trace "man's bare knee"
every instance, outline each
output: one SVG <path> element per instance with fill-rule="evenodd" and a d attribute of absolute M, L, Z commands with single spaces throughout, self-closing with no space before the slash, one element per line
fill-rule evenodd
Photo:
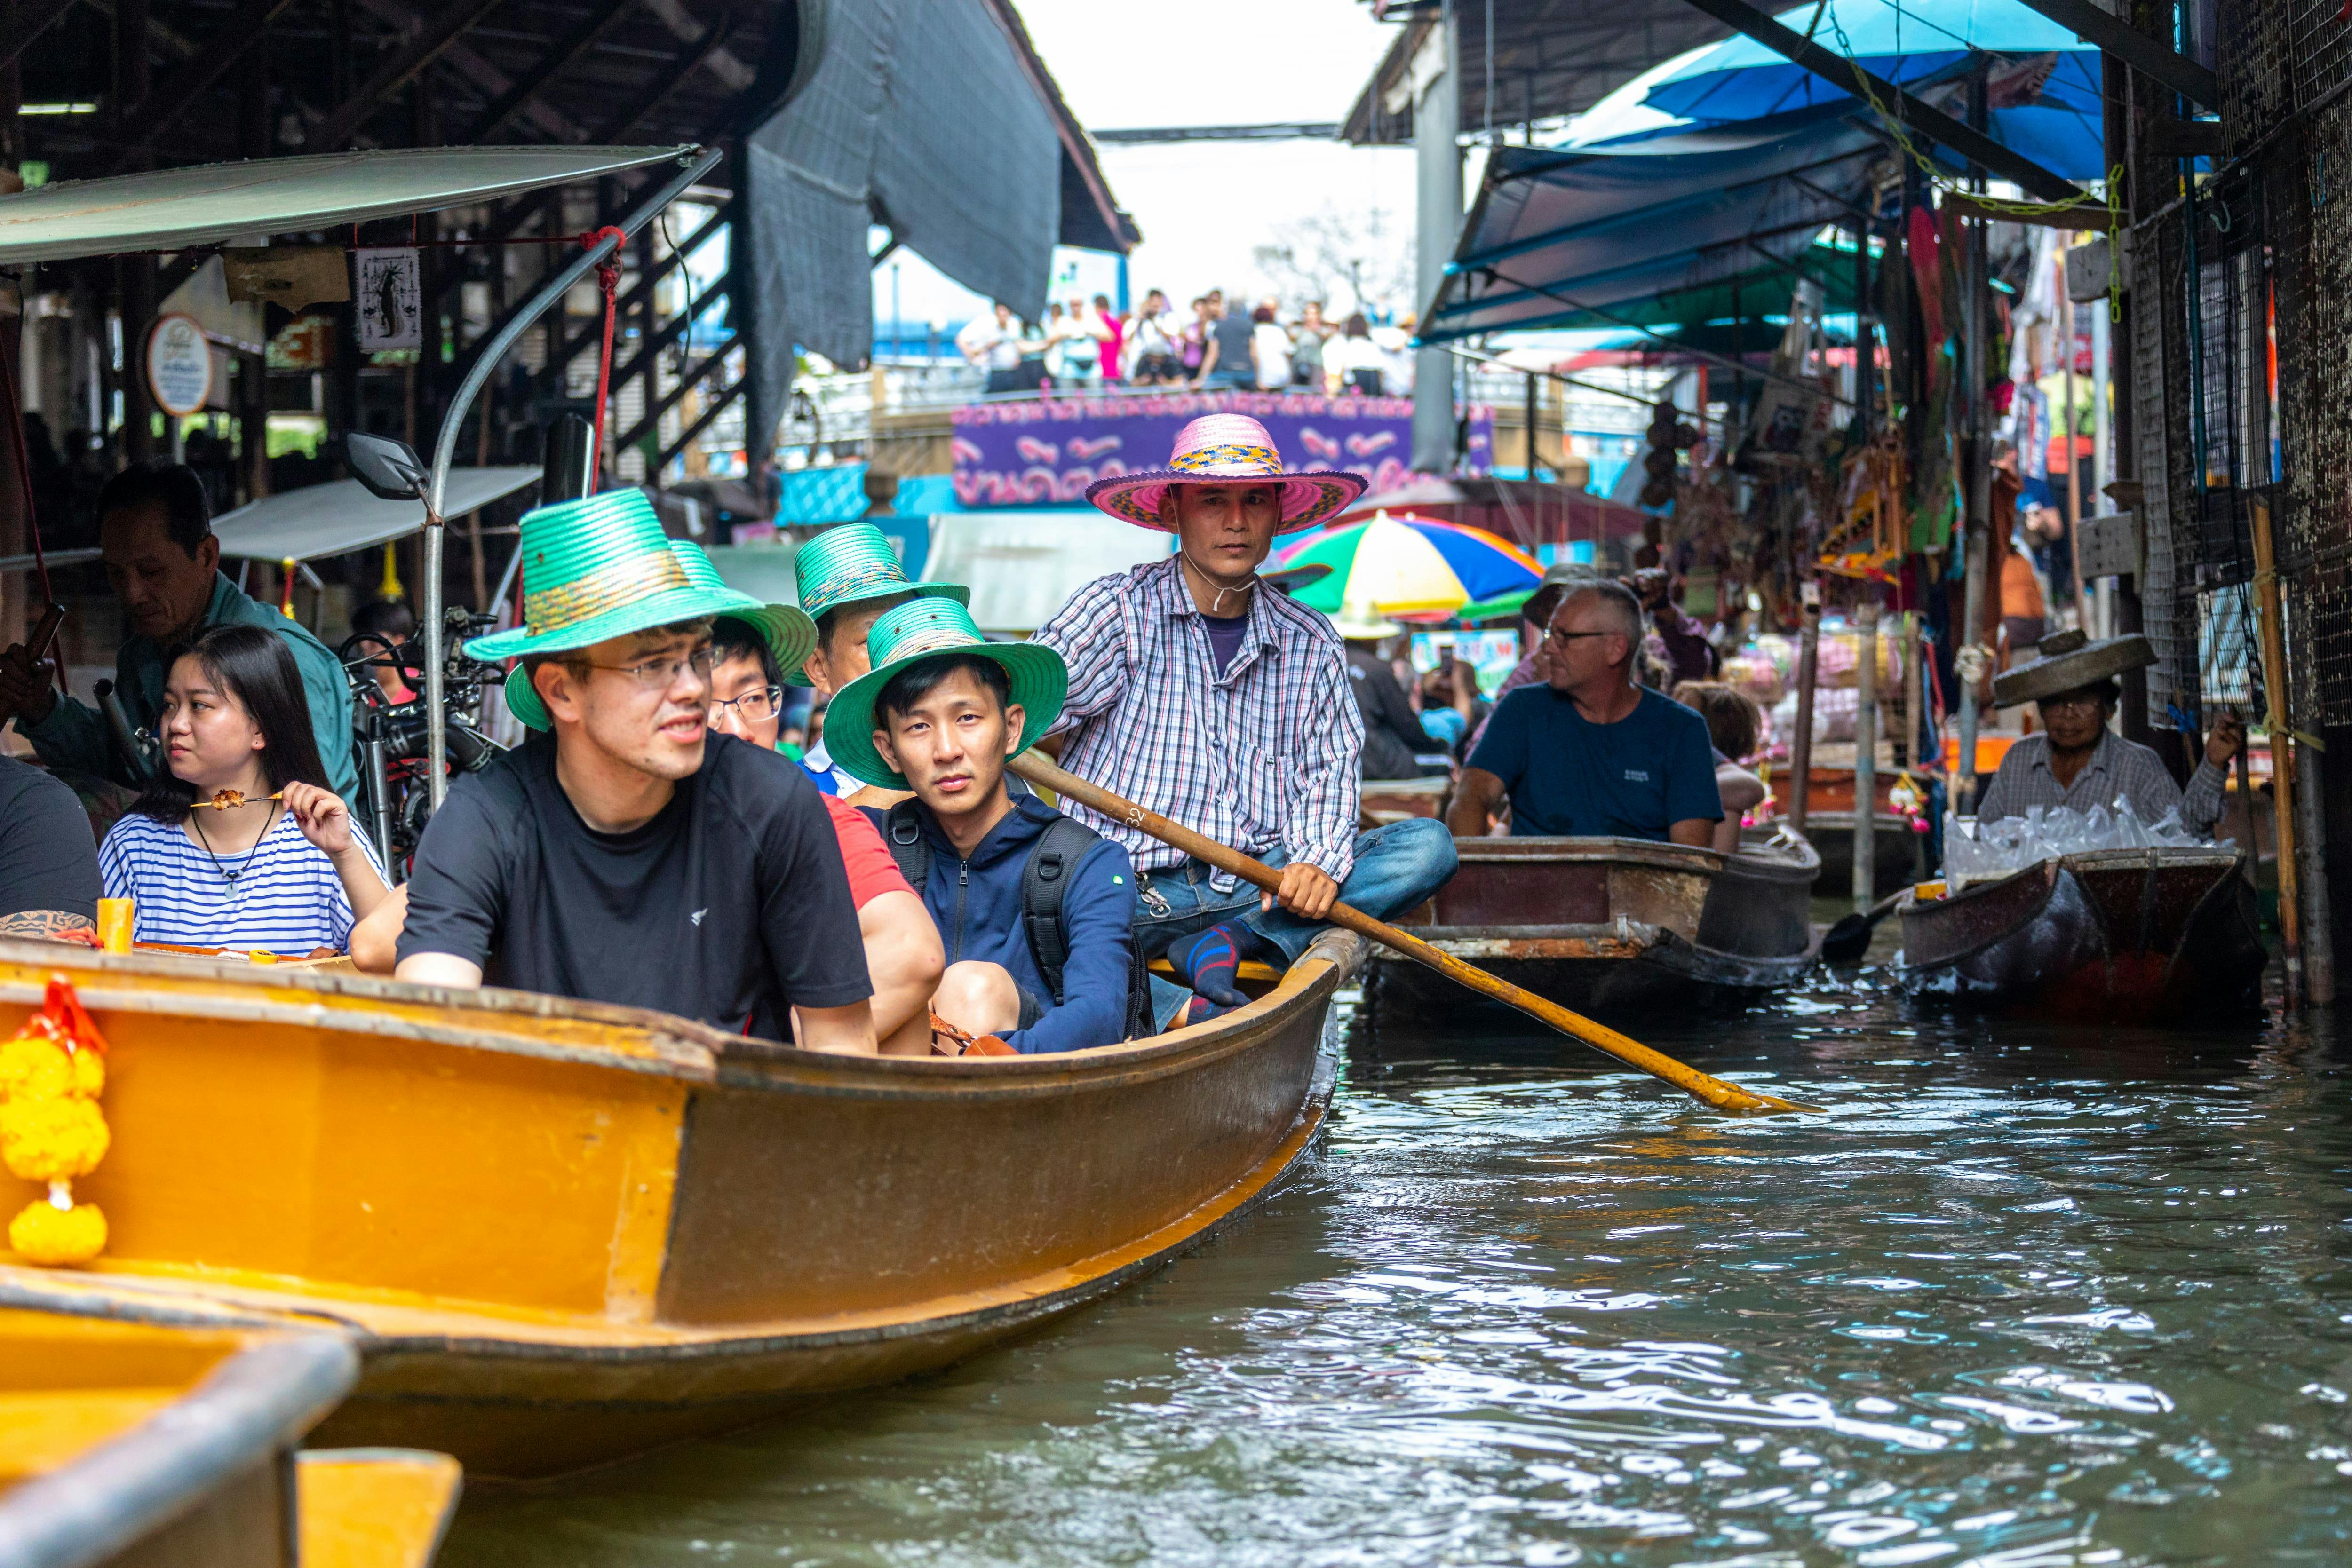
<path fill-rule="evenodd" d="M 1018 1028 L 1020 1005 L 1018 989 L 1007 970 L 994 963 L 965 960 L 947 966 L 932 1001 L 932 1008 L 942 1019 L 972 1034 L 1003 1034 Z"/>

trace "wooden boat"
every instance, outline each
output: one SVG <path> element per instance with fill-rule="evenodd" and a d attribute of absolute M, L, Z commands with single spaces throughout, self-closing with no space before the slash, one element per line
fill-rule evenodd
<path fill-rule="evenodd" d="M 1810 810 L 1803 833 L 1815 848 L 1822 865 L 1812 890 L 1819 896 L 1844 899 L 1852 894 L 1853 811 L 1849 808 Z M 1918 835 L 1913 831 L 1910 819 L 1889 810 L 1874 814 L 1873 845 L 1875 893 L 1882 897 L 1916 880 Z M 1768 839 L 1780 826 L 1779 822 L 1744 831 L 1743 846 Z"/>
<path fill-rule="evenodd" d="M 1362 782 L 1360 800 L 1361 813 L 1382 824 L 1414 818 L 1436 818 L 1454 783 L 1443 775 L 1408 779 L 1368 779 Z"/>
<path fill-rule="evenodd" d="M 824 1056 L 728 1036 L 666 1015 L 509 991 L 446 991 L 341 974 L 0 943 L 0 1033 L 14 1030 L 52 971 L 69 977 L 112 1046 L 103 1108 L 114 1135 L 104 1163 L 74 1188 L 101 1205 L 113 1231 L 106 1253 L 81 1271 L 0 1265 L 0 1304 L 79 1316 L 228 1327 L 331 1322 L 353 1334 L 364 1361 L 357 1389 L 320 1428 L 323 1441 L 432 1446 L 493 1477 L 551 1475 L 760 1418 L 813 1395 L 878 1384 L 944 1364 L 1153 1270 L 1261 1197 L 1307 1151 L 1328 1099 L 1332 996 L 1360 962 L 1360 939 L 1331 932 L 1260 999 L 1209 1024 L 1119 1046 L 1055 1056 L 921 1060 Z M 32 1187 L 0 1177 L 0 1205 L 27 1201 Z"/>
<path fill-rule="evenodd" d="M 2238 852 L 2215 849 L 2109 850 L 2062 857 L 1937 900 L 1907 894 L 1897 907 L 1904 944 L 1897 974 L 1907 991 L 1990 1009 L 2078 1022 L 2150 1023 L 2243 1009 L 2256 1003 L 2267 956 L 2257 934 L 2254 900 Z"/>
<path fill-rule="evenodd" d="M 0 1308 L 0 1562 L 24 1568 L 119 1564 L 125 1568 L 282 1568 L 293 1543 L 305 1568 L 424 1568 L 436 1552 L 458 1492 L 458 1466 L 445 1454 L 387 1449 L 295 1451 L 308 1430 L 351 1388 L 360 1362 L 341 1333 L 177 1326 Z"/>
<path fill-rule="evenodd" d="M 1396 922 L 1446 951 L 1571 1009 L 1623 1014 L 1654 1006 L 1735 999 L 1792 982 L 1812 963 L 1817 939 L 1808 918 L 1808 903 L 1820 862 L 1811 844 L 1783 834 L 1729 856 L 1710 850 L 1621 838 L 1493 838 L 1456 841 L 1460 869 L 1430 902 Z M 1381 952 L 1375 954 L 1373 995 L 1380 1008 L 1457 1012 L 1465 1003 L 1461 989 L 1417 965 Z"/>

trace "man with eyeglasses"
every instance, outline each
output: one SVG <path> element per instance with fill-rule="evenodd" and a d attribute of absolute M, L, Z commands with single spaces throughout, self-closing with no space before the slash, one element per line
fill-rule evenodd
<path fill-rule="evenodd" d="M 695 546 L 667 541 L 643 492 L 628 489 L 536 509 L 523 518 L 524 625 L 467 644 L 467 656 L 488 662 L 520 655 L 506 688 L 509 710 L 539 735 L 455 785 L 420 841 L 397 953 L 396 978 L 458 988 L 488 983 L 675 1013 L 720 1030 L 829 1051 L 871 1054 L 877 1050 L 868 973 L 839 844 L 814 782 L 781 753 L 709 731 L 715 616 L 758 613 L 759 603 L 728 588 Z"/>
<path fill-rule="evenodd" d="M 1447 822 L 1457 838 L 1482 837 L 1507 797 L 1513 836 L 1618 836 L 1706 847 L 1724 815 L 1706 722 L 1696 712 L 1638 684 L 1633 670 L 1643 640 L 1644 605 L 1621 582 L 1601 580 L 1570 589 L 1558 601 L 1538 654 L 1546 681 L 1514 691 L 1497 705 L 1462 775 Z"/>
<path fill-rule="evenodd" d="M 947 964 L 940 930 L 867 815 L 835 796 L 820 794 L 840 845 L 873 991 L 874 1021 L 881 1053 L 929 1056 L 931 1045 L 929 1005 Z M 709 728 L 773 751 L 777 747 L 782 707 L 782 672 L 806 659 L 817 635 L 809 617 L 794 606 L 769 605 L 753 614 L 719 616 L 713 624 Z"/>
<path fill-rule="evenodd" d="M 2227 767 L 2246 738 L 2242 720 L 2226 709 L 2218 718 L 2185 792 L 2153 749 L 2126 739 L 2107 727 L 2120 697 L 2119 674 L 2156 663 L 2151 643 L 2139 634 L 2094 641 L 2077 629 L 2042 639 L 2036 662 L 2006 670 L 1993 681 L 1997 706 L 2035 703 L 2043 730 L 2012 744 L 1977 807 L 1979 821 L 2021 816 L 2032 807 L 2069 807 L 2081 813 L 2126 798 L 2143 822 L 2152 822 L 2177 808 L 2184 829 L 2200 837 L 2210 836 L 2221 813 Z"/>

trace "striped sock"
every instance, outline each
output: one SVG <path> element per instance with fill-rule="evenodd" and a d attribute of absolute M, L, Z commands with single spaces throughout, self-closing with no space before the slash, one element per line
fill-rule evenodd
<path fill-rule="evenodd" d="M 1255 946 L 1253 938 L 1237 921 L 1215 925 L 1169 949 L 1167 956 L 1178 981 L 1212 1002 L 1226 1008 L 1246 1005 L 1247 998 L 1237 990 L 1234 982 L 1237 967 L 1246 947 Z"/>

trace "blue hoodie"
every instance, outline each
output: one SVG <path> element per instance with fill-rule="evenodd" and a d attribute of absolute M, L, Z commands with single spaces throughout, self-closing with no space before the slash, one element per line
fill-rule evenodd
<path fill-rule="evenodd" d="M 1060 815 L 1031 794 L 1016 795 L 1013 810 L 988 833 L 968 862 L 957 855 L 929 810 L 917 801 L 917 811 L 930 847 L 931 860 L 921 896 L 940 932 L 948 964 L 967 960 L 996 963 L 1047 1008 L 1036 1025 L 1002 1037 L 1019 1053 L 1047 1053 L 1115 1043 L 1124 1038 L 1136 892 L 1126 850 L 1105 839 L 1083 856 L 1064 896 L 1063 915 L 1070 950 L 1064 968 L 1064 1002 L 1057 1007 L 1034 957 L 1021 914 L 1021 875 L 1038 840 Z M 886 813 L 865 809 L 887 839 Z"/>

